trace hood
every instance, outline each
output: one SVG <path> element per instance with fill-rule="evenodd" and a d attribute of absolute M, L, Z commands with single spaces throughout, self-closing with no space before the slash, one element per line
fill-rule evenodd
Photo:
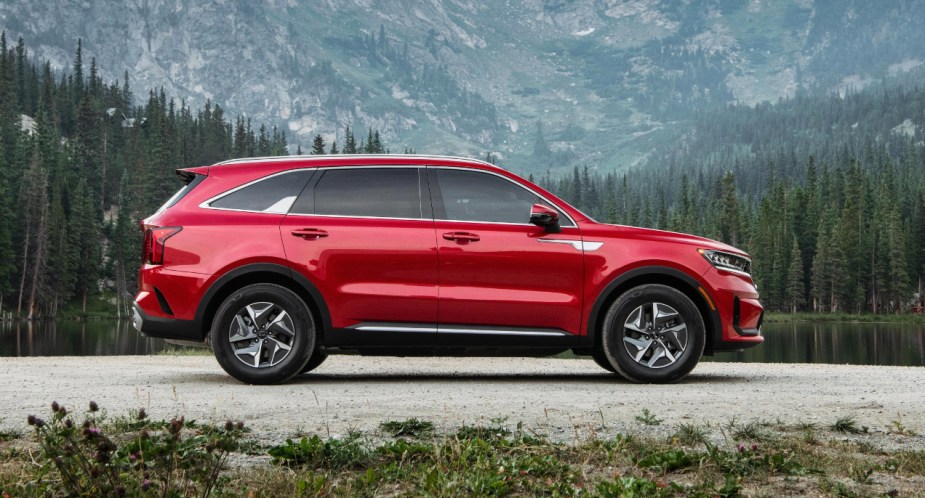
<path fill-rule="evenodd" d="M 694 246 L 698 248 L 718 250 L 728 252 L 746 257 L 750 257 L 745 251 L 721 242 L 703 237 L 677 232 L 621 225 L 598 224 L 592 229 L 582 231 L 583 237 L 605 236 L 615 236 L 631 238 L 639 240 L 649 240 L 657 242 L 664 242 L 679 243 Z"/>

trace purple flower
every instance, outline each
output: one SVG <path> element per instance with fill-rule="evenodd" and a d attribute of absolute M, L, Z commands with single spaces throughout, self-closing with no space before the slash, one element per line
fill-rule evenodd
<path fill-rule="evenodd" d="M 745 445 L 741 443 L 737 445 L 737 451 L 741 453 L 745 451 Z"/>
<path fill-rule="evenodd" d="M 98 404 L 94 401 L 90 401 L 89 404 L 89 411 L 92 412 L 97 412 L 99 409 Z"/>
<path fill-rule="evenodd" d="M 757 451 L 758 449 L 758 445 L 755 443 L 754 442 L 751 446 L 751 450 L 753 451 Z"/>
<path fill-rule="evenodd" d="M 60 407 L 57 401 L 53 401 L 51 404 L 51 407 L 52 411 L 57 413 L 59 411 Z"/>

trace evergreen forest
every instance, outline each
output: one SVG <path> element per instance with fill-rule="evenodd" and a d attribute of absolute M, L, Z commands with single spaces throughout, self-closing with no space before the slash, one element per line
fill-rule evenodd
<path fill-rule="evenodd" d="M 888 313 L 907 312 L 920 296 L 925 264 L 925 152 L 920 136 L 925 128 L 925 92 L 911 75 L 841 95 L 806 91 L 775 103 L 721 106 L 699 111 L 698 120 L 676 138 L 673 146 L 654 150 L 644 162 L 626 172 L 599 171 L 591 164 L 562 177 L 534 172 L 555 169 L 547 149 L 538 146 L 533 168 L 518 168 L 599 221 L 687 232 L 724 241 L 750 252 L 762 300 L 769 309 Z M 129 74 L 114 82 L 103 81 L 94 59 L 85 64 L 78 41 L 72 67 L 62 72 L 30 57 L 23 40 L 8 44 L 5 34 L 0 39 L 0 313 L 28 318 L 53 317 L 64 305 L 85 310 L 88 299 L 102 295 L 114 301 L 115 312 L 125 314 L 134 292 L 141 242 L 140 219 L 153 212 L 180 186 L 173 173 L 177 168 L 210 164 L 229 158 L 288 154 L 286 132 L 241 117 L 231 118 L 217 102 L 195 110 L 155 89 L 136 95 L 129 85 Z M 319 133 L 307 153 L 386 153 L 389 149 L 371 127 L 359 141 L 349 127 L 338 133 L 342 143 L 326 143 Z M 441 69 L 435 68 L 432 77 L 440 80 Z"/>

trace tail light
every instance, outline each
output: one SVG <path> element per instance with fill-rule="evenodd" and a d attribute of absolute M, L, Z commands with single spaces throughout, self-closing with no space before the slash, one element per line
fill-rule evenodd
<path fill-rule="evenodd" d="M 150 227 L 145 230 L 144 235 L 142 259 L 144 264 L 154 264 L 156 265 L 163 264 L 165 246 L 167 239 L 180 232 L 183 227 Z"/>

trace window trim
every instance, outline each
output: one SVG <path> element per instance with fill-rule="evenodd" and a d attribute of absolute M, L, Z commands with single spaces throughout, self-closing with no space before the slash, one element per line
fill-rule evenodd
<path fill-rule="evenodd" d="M 468 171 L 496 176 L 513 184 L 518 187 L 528 191 L 562 214 L 571 224 L 569 225 L 562 224 L 560 218 L 560 226 L 563 228 L 576 228 L 579 226 L 566 210 L 562 209 L 559 205 L 551 201 L 531 188 L 516 181 L 504 175 L 488 170 L 484 170 L 475 168 L 433 165 L 435 166 L 427 166 L 428 171 L 442 169 L 446 169 Z M 443 218 L 436 218 L 436 211 L 434 214 L 434 221 L 461 223 L 494 224 L 498 225 L 519 226 L 535 226 L 528 222 L 523 223 L 471 220 L 458 220 Z M 432 203 L 438 196 L 440 201 L 440 206 L 444 214 L 446 213 L 444 205 L 442 188 L 437 185 L 431 185 L 431 195 Z"/>
<path fill-rule="evenodd" d="M 217 195 L 200 203 L 199 208 L 223 211 L 242 212 L 270 215 L 297 216 L 303 217 L 312 216 L 332 218 L 375 219 L 385 219 L 407 221 L 416 221 L 488 224 L 514 226 L 533 226 L 530 222 L 520 223 L 486 221 L 456 220 L 436 217 L 435 200 L 439 197 L 440 207 L 443 208 L 442 192 L 437 185 L 433 185 L 430 180 L 430 171 L 445 169 L 468 171 L 496 176 L 530 192 L 561 213 L 572 224 L 568 225 L 560 224 L 564 228 L 579 228 L 578 224 L 566 210 L 531 188 L 503 175 L 493 171 L 469 167 L 434 165 L 356 165 L 295 168 L 274 173 L 251 181 Z M 368 169 L 366 168 L 387 169 L 394 168 L 417 169 L 419 177 L 419 193 L 421 201 L 422 218 L 341 215 L 306 213 L 292 213 L 292 208 L 307 189 L 315 187 L 325 171 L 330 170 L 355 169 Z M 279 175 L 309 170 L 313 173 L 308 179 L 287 213 L 272 213 L 261 211 L 215 207 L 209 205 L 218 199 L 259 182 Z M 425 203 L 425 192 L 430 203 Z M 424 184 L 429 188 L 426 193 L 423 188 Z M 420 184 L 422 176 L 425 183 Z"/>

